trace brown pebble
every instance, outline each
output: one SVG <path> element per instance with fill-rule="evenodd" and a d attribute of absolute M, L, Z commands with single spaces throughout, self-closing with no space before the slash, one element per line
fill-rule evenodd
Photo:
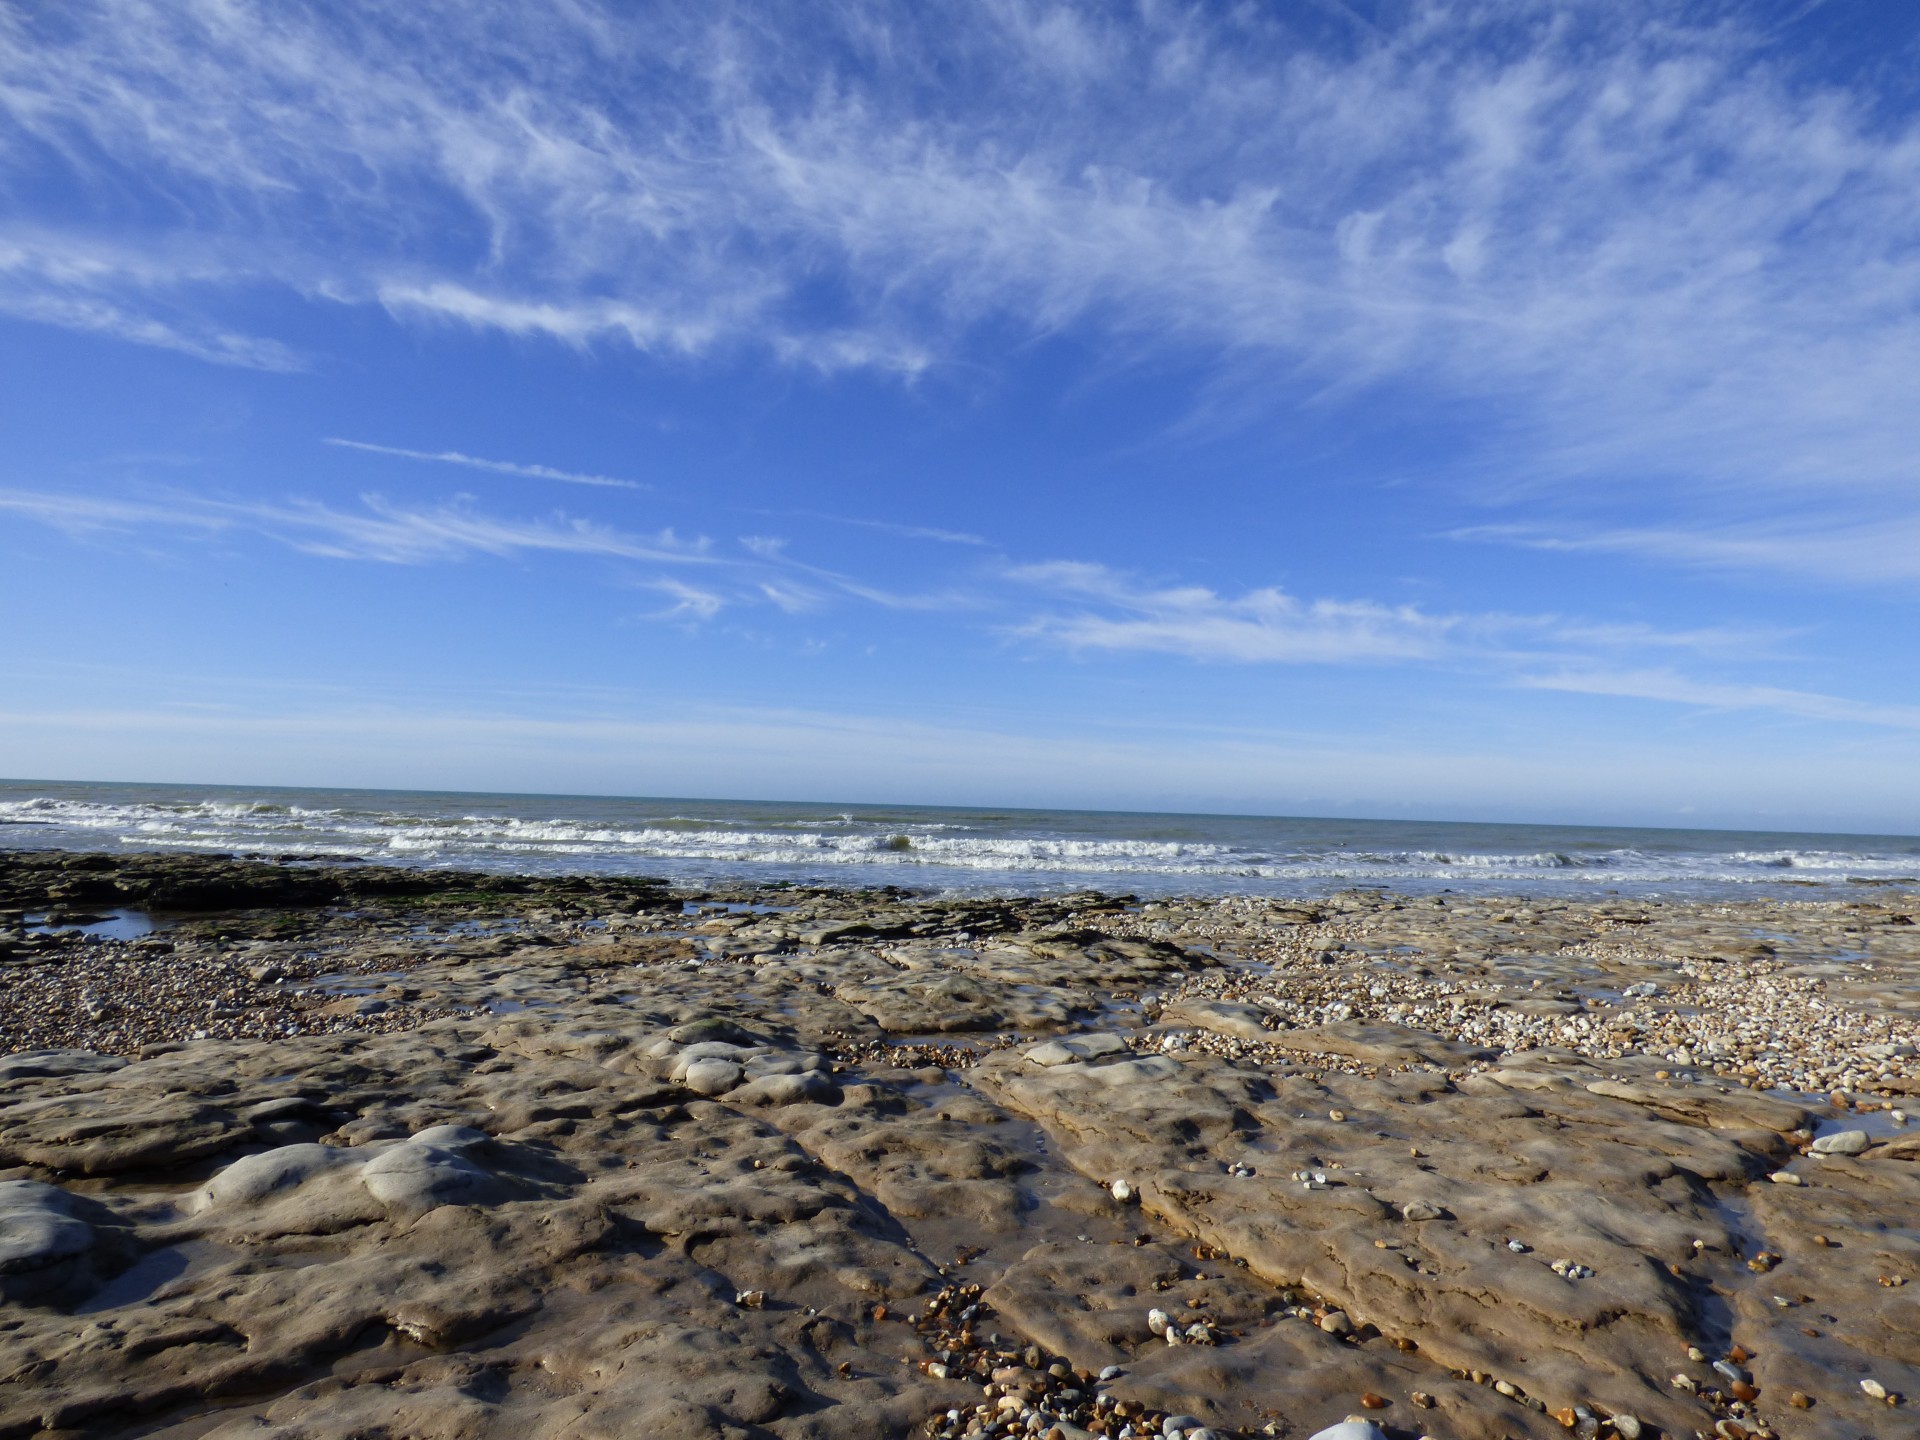
<path fill-rule="evenodd" d="M 1389 1407 L 1392 1402 L 1387 1398 L 1372 1392 L 1362 1394 L 1361 1401 L 1362 1406 L 1371 1410 L 1377 1410 Z"/>
<path fill-rule="evenodd" d="M 1755 1386 L 1743 1381 L 1734 1381 L 1731 1385 L 1730 1390 L 1735 1399 L 1749 1403 L 1757 1399 L 1759 1392 Z"/>
<path fill-rule="evenodd" d="M 1813 1408 L 1815 1402 L 1812 1398 L 1803 1392 L 1795 1391 L 1789 1397 L 1788 1403 L 1794 1408 L 1805 1410 Z"/>

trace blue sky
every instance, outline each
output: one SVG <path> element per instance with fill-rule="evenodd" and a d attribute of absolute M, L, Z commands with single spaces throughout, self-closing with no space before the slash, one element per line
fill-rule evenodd
<path fill-rule="evenodd" d="M 35 776 L 1914 830 L 1920 827 L 1920 10 L 1859 0 L 1691 7 L 1619 3 L 955 4 L 254 3 L 250 0 L 0 2 L 0 774 Z"/>

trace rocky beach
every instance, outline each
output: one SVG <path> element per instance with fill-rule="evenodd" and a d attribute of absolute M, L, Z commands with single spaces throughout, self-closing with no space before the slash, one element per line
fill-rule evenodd
<path fill-rule="evenodd" d="M 691 885 L 219 857 L 33 851 L 0 858 L 0 1437 L 880 1437 L 1352 1437 L 1882 1437 L 1920 1432 L 1920 1129 L 1920 900 L 1897 886 L 1824 887 L 1804 899 L 1674 900 L 1387 893 L 1140 901 L 1108 894 L 931 898 L 893 889 Z"/>

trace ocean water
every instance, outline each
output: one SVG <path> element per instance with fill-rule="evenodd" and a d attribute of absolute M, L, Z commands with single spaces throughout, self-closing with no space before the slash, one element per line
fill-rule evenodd
<path fill-rule="evenodd" d="M 1311 895 L 1359 885 L 1400 891 L 1711 897 L 1773 893 L 1809 897 L 1876 885 L 1920 889 L 1920 838 L 1694 830 L 731 801 L 0 781 L 0 848 L 289 855 L 532 873 L 650 874 L 683 883 L 784 881 L 845 886 L 895 885 L 937 893 L 1053 892 L 1092 889 L 1149 896 L 1233 893 Z"/>

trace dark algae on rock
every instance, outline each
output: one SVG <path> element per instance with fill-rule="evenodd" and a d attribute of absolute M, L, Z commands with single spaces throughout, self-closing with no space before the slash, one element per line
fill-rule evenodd
<path fill-rule="evenodd" d="M 1771 1436 L 1833 1440 L 1912 1433 L 1920 1364 L 1920 1154 L 1902 1109 L 1919 1085 L 1920 927 L 1898 894 L 1839 902 L 1405 901 L 1380 893 L 1137 904 L 1111 895 L 954 899 L 788 887 L 696 892 L 628 878 L 559 879 L 181 856 L 8 853 L 0 874 L 0 1436 L 587 1437 L 1313 1437 Z"/>

